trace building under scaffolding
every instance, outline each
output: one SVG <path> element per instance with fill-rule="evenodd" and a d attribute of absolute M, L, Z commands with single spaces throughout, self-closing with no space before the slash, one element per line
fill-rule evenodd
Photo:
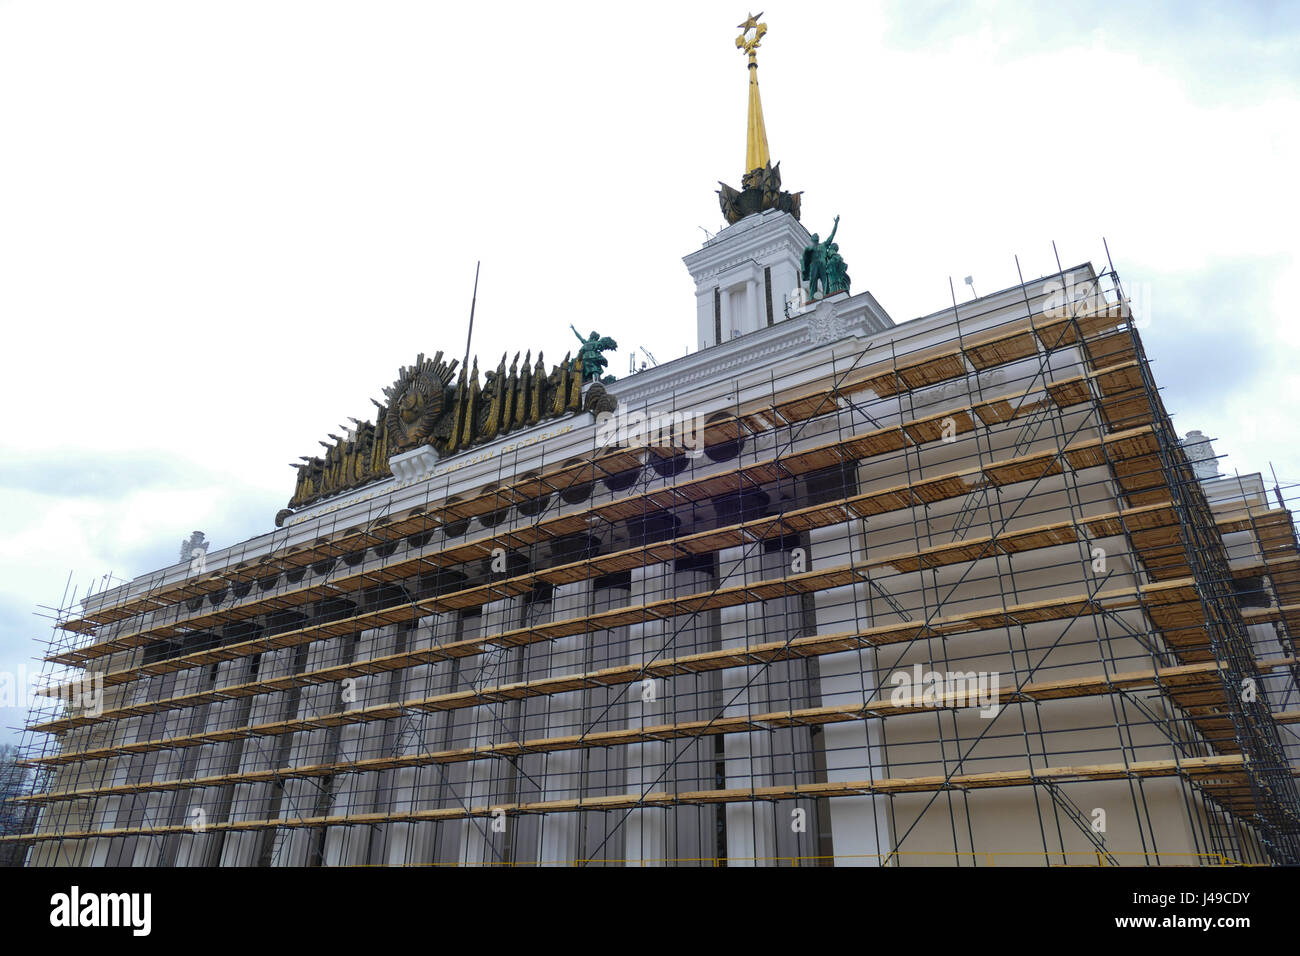
<path fill-rule="evenodd" d="M 786 297 L 812 240 L 766 159 L 766 142 L 742 190 L 721 196 L 730 225 L 686 260 L 697 286 L 698 352 L 619 381 L 600 383 L 572 362 L 479 375 L 432 359 L 405 370 L 375 419 L 301 467 L 298 491 L 275 531 L 103 591 L 62 612 L 46 656 L 45 707 L 31 714 L 21 830 L 2 842 L 30 865 L 911 865 L 1300 863 L 1300 799 L 1295 788 L 1300 560 L 1291 514 L 1258 477 L 1214 477 L 1202 442 L 1184 449 L 1169 421 L 1117 274 L 1085 264 L 896 325 L 869 292 Z"/>

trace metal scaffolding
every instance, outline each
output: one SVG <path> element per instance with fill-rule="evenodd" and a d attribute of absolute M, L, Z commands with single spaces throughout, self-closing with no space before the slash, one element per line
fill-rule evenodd
<path fill-rule="evenodd" d="M 288 530 L 232 548 L 210 571 L 122 587 L 61 611 L 45 660 L 44 705 L 32 713 L 22 755 L 30 774 L 20 832 L 0 838 L 27 865 L 483 865 L 1067 865 L 1300 862 L 1295 626 L 1300 625 L 1300 558 L 1290 510 L 1253 481 L 1221 479 L 1212 491 L 1193 473 L 1166 412 L 1116 273 L 1082 266 L 958 307 L 947 321 L 906 323 L 866 340 L 840 339 L 815 349 L 815 379 L 770 369 L 759 398 L 753 372 L 728 409 L 709 408 L 702 455 L 672 439 L 599 447 L 552 462 L 523 447 L 498 455 L 496 478 L 471 494 L 456 490 L 456 473 L 426 480 L 423 505 L 395 511 L 377 494 L 364 521 L 332 509 L 310 519 L 312 543 L 288 545 Z M 698 414 L 698 394 L 684 385 L 665 410 Z M 1049 290 L 1082 276 L 1088 292 L 1063 301 Z M 87 707 L 74 690 L 102 685 L 102 706 Z"/>

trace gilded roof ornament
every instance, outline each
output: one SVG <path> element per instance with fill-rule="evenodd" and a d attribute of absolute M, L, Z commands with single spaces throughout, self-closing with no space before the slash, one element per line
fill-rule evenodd
<path fill-rule="evenodd" d="M 372 401 L 377 411 L 374 422 L 353 420 L 345 436 L 329 435 L 330 441 L 320 441 L 324 455 L 303 456 L 293 465 L 298 475 L 292 501 L 275 517 L 278 527 L 296 510 L 390 476 L 389 458 L 428 445 L 440 456 L 456 454 L 544 420 L 588 410 L 593 403 L 611 405 L 616 400 L 602 392 L 583 397 L 584 360 L 590 360 L 589 350 L 577 359 L 570 354 L 548 371 L 539 352 L 536 363 L 526 354 L 521 368 L 518 352 L 508 368 L 504 353 L 495 371 L 488 371 L 481 384 L 476 358 L 468 371 L 456 361 L 446 362 L 441 351 L 428 360 L 422 353 L 410 367 L 402 367 L 394 384 L 384 389 L 385 402 Z M 612 340 L 601 338 L 594 345 L 599 348 L 612 347 Z"/>
<path fill-rule="evenodd" d="M 769 27 L 759 20 L 761 13 L 751 15 L 737 27 L 743 32 L 735 39 L 735 46 L 748 56 L 749 83 L 745 170 L 742 177 L 742 186 L 739 190 L 720 182 L 719 199 L 721 210 L 729 225 L 749 215 L 771 209 L 786 211 L 798 219 L 800 212 L 800 195 L 782 191 L 779 165 L 771 163 L 758 84 L 756 52 Z"/>

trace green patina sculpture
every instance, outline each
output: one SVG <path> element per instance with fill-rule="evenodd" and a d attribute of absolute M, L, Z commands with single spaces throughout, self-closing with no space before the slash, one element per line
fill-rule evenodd
<path fill-rule="evenodd" d="M 615 350 L 619 347 L 614 339 L 600 336 L 598 332 L 593 331 L 586 339 L 571 324 L 571 327 L 581 344 L 577 357 L 581 369 L 583 381 L 599 381 L 608 362 L 602 353 L 609 350 Z"/>
<path fill-rule="evenodd" d="M 847 271 L 847 267 L 839 252 L 839 247 L 833 240 L 838 228 L 839 216 L 837 215 L 830 235 L 825 242 L 821 242 L 817 233 L 812 234 L 812 242 L 803 252 L 801 278 L 808 283 L 809 298 L 816 298 L 819 284 L 824 296 L 835 293 L 849 291 L 851 281 Z"/>

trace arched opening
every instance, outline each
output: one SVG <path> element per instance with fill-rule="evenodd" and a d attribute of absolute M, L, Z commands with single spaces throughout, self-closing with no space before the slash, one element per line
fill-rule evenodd
<path fill-rule="evenodd" d="M 567 476 L 561 480 L 560 496 L 563 501 L 569 504 L 578 504 L 589 498 L 594 488 L 594 481 L 576 481 Z M 583 459 L 574 458 L 566 461 L 562 467 L 562 473 L 567 472 L 572 468 L 586 464 Z M 581 474 L 581 470 L 575 470 L 573 474 Z"/>
<path fill-rule="evenodd" d="M 727 412 L 717 412 L 707 418 L 704 430 L 706 443 L 704 449 L 705 454 L 712 462 L 722 462 L 735 459 L 743 449 L 744 439 L 739 433 L 740 427 L 738 423 L 734 423 L 734 416 Z M 723 437 L 709 444 L 709 438 L 734 433 L 734 438 Z M 732 426 L 718 427 L 720 422 L 733 422 Z"/>

